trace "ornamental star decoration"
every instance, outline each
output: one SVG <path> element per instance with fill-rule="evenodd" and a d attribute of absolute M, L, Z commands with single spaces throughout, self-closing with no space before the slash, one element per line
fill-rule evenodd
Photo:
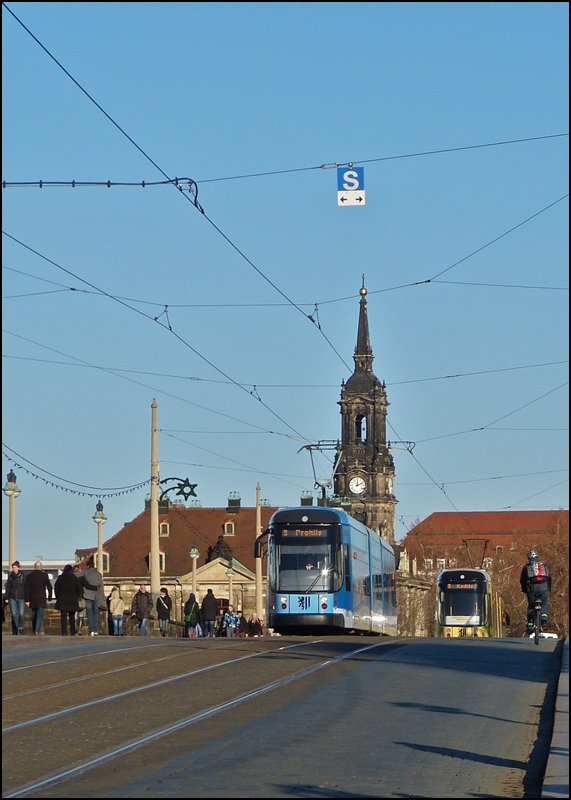
<path fill-rule="evenodd" d="M 179 481 L 176 485 L 164 490 L 161 494 L 161 498 L 171 491 L 176 490 L 176 496 L 182 496 L 186 502 L 191 496 L 197 497 L 195 490 L 198 484 L 191 484 L 188 478 L 184 479 L 176 478 L 169 478 L 160 481 L 161 484 L 173 481 Z"/>

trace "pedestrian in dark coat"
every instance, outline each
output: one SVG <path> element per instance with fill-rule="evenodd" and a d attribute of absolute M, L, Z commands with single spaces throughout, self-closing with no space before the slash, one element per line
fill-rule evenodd
<path fill-rule="evenodd" d="M 202 614 L 194 593 L 190 593 L 189 597 L 184 606 L 184 620 L 186 624 L 186 633 L 189 638 L 196 638 L 196 628 L 199 624 L 202 628 Z"/>
<path fill-rule="evenodd" d="M 236 613 L 237 613 L 238 617 L 238 622 L 236 628 L 236 635 L 241 638 L 248 638 L 249 634 L 249 626 L 247 621 L 243 614 L 242 610 L 238 609 Z"/>
<path fill-rule="evenodd" d="M 138 591 L 133 597 L 131 607 L 131 617 L 137 619 L 139 630 L 139 635 L 146 636 L 146 626 L 147 620 L 150 616 L 153 609 L 153 605 L 152 598 L 145 585 L 141 585 Z"/>
<path fill-rule="evenodd" d="M 172 600 L 169 595 L 167 587 L 161 587 L 159 596 L 156 603 L 156 607 L 159 624 L 159 628 L 161 632 L 161 636 L 166 637 L 169 632 L 169 624 L 172 608 Z"/>
<path fill-rule="evenodd" d="M 5 584 L 6 596 L 10 609 L 12 629 L 12 635 L 24 634 L 25 589 L 25 577 L 24 573 L 20 571 L 20 561 L 14 561 L 11 566 L 11 571 Z"/>
<path fill-rule="evenodd" d="M 218 602 L 211 588 L 209 588 L 202 602 L 201 608 L 203 620 L 203 626 L 204 636 L 213 638 L 215 634 L 215 625 L 217 614 Z"/>
<path fill-rule="evenodd" d="M 77 636 L 75 616 L 79 609 L 79 600 L 82 596 L 83 591 L 80 581 L 73 571 L 73 565 L 69 564 L 64 567 L 63 573 L 57 578 L 54 586 L 56 599 L 55 608 L 60 611 L 61 629 L 62 636 L 67 635 L 67 621 L 69 618 L 70 632 L 72 636 Z"/>
<path fill-rule="evenodd" d="M 42 635 L 42 629 L 44 614 L 47 607 L 48 601 L 51 602 L 53 593 L 52 586 L 48 575 L 43 569 L 41 561 L 36 561 L 34 565 L 34 570 L 26 575 L 25 590 L 25 604 L 32 609 L 32 623 L 33 631 L 36 636 Z"/>

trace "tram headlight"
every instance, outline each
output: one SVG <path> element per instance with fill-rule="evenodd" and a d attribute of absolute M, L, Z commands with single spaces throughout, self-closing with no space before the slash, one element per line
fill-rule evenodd
<path fill-rule="evenodd" d="M 282 610 L 286 610 L 287 608 L 287 597 L 283 596 L 280 599 L 281 608 Z"/>
<path fill-rule="evenodd" d="M 328 598 L 326 597 L 322 597 L 321 600 L 321 608 L 325 610 L 328 606 Z"/>

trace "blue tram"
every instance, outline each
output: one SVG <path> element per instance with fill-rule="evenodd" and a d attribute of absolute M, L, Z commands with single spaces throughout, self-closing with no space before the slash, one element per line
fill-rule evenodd
<path fill-rule="evenodd" d="M 267 536 L 268 571 L 268 625 L 277 632 L 283 634 L 352 633 L 397 635 L 395 557 L 392 547 L 377 534 L 341 510 L 335 508 L 307 506 L 281 509 L 273 514 L 268 529 L 257 541 L 257 555 L 261 555 L 261 540 Z"/>

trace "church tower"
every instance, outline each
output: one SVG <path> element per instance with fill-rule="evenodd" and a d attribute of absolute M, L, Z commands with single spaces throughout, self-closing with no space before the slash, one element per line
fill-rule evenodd
<path fill-rule="evenodd" d="M 385 539 L 394 544 L 394 520 L 397 501 L 394 495 L 394 463 L 386 437 L 386 420 L 388 404 L 385 384 L 380 382 L 372 371 L 373 355 L 370 343 L 366 297 L 367 291 L 363 284 L 361 290 L 357 342 L 354 355 L 355 368 L 352 376 L 342 385 L 340 402 L 342 422 L 341 427 L 340 459 L 334 478 L 334 491 L 337 496 L 351 500 L 351 515 L 379 533 Z"/>

